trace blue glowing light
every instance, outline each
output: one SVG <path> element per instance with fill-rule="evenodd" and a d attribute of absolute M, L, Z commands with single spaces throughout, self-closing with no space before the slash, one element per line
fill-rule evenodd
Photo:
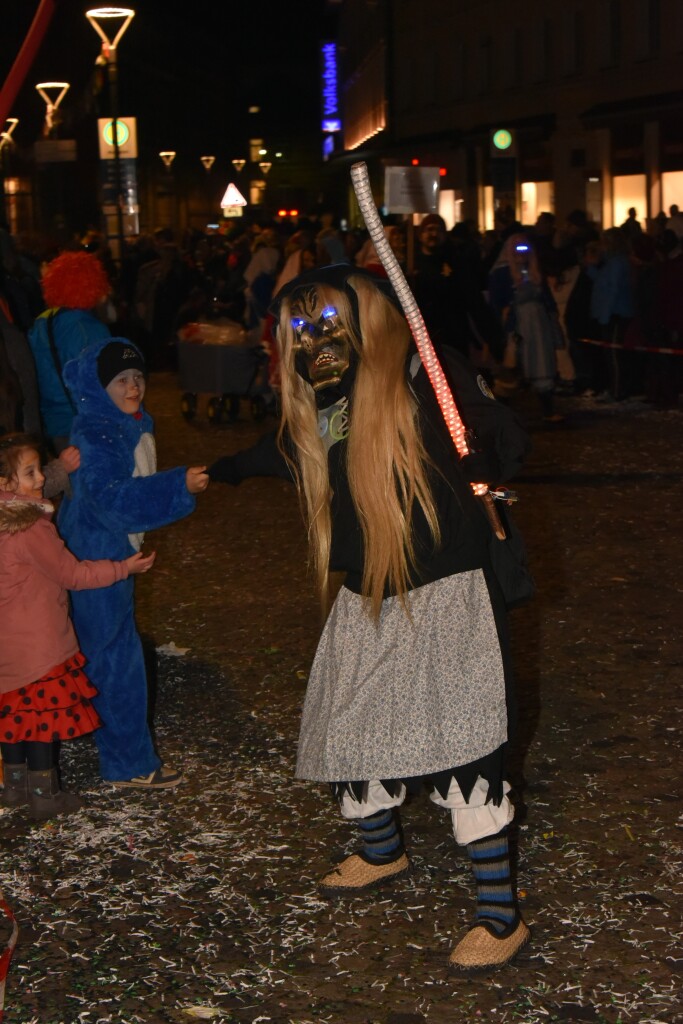
<path fill-rule="evenodd" d="M 341 132 L 341 120 L 339 116 L 338 79 L 338 68 L 337 47 L 335 43 L 326 43 L 321 46 L 322 69 L 321 73 L 322 85 L 322 105 L 323 111 L 322 130 L 327 133 Z"/>
<path fill-rule="evenodd" d="M 330 306 L 323 308 L 321 318 L 330 319 L 334 317 L 337 316 L 337 308 Z"/>

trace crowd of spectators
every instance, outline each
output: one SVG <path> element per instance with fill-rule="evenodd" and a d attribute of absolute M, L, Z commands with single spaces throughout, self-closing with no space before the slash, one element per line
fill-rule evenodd
<path fill-rule="evenodd" d="M 459 222 L 449 231 L 440 216 L 430 213 L 415 227 L 398 218 L 386 226 L 387 238 L 408 275 L 436 346 L 450 346 L 488 372 L 500 395 L 526 384 L 537 392 L 545 420 L 559 420 L 553 405 L 553 394 L 577 394 L 596 401 L 618 401 L 639 396 L 665 408 L 677 405 L 683 381 L 683 216 L 675 205 L 642 227 L 633 208 L 623 225 L 602 231 L 579 209 L 560 222 L 551 212 L 542 212 L 532 226 L 519 223 L 511 212 L 499 211 L 494 229 L 482 235 L 473 221 Z M 269 342 L 268 305 L 279 289 L 303 270 L 345 261 L 379 276 L 385 274 L 366 232 L 359 229 L 342 230 L 328 211 L 288 224 L 232 220 L 224 231 L 189 231 L 180 239 L 168 228 L 128 241 L 119 264 L 114 263 L 101 236 L 92 231 L 72 248 L 94 253 L 102 262 L 111 283 L 111 295 L 93 311 L 113 332 L 137 342 L 151 371 L 175 368 L 177 331 L 189 322 L 226 319 L 244 326 L 253 345 Z M 36 425 L 34 386 L 22 341 L 47 308 L 40 277 L 56 252 L 36 252 L 0 229 L 0 367 L 1 371 L 0 418 L 5 429 Z"/>

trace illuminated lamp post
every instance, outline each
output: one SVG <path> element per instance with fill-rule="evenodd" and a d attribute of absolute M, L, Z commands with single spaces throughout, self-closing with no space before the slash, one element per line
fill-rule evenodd
<path fill-rule="evenodd" d="M 8 117 L 5 122 L 5 126 L 3 130 L 0 134 L 0 151 L 4 148 L 12 143 L 12 136 L 16 127 L 19 122 L 19 118 Z"/>
<path fill-rule="evenodd" d="M 86 11 L 86 17 L 102 41 L 101 53 L 96 62 L 107 66 L 113 135 L 116 193 L 118 244 L 120 257 L 122 251 L 124 234 L 123 217 L 123 204 L 120 153 L 119 148 L 117 47 L 135 14 L 135 10 L 121 7 L 102 7 Z M 110 25 L 115 31 L 106 32 Z"/>
<path fill-rule="evenodd" d="M 272 162 L 265 160 L 261 160 L 258 164 L 259 169 L 264 176 L 264 180 L 260 183 L 259 196 L 259 201 L 265 205 L 266 193 L 266 183 L 265 178 L 272 167 Z"/>
<path fill-rule="evenodd" d="M 167 197 L 169 210 L 168 216 L 170 228 L 175 232 L 176 222 L 176 201 L 174 183 L 172 176 L 171 169 L 176 156 L 176 151 L 160 151 L 158 154 L 166 170 L 167 183 L 163 187 L 164 191 L 161 191 L 159 195 Z"/>
<path fill-rule="evenodd" d="M 47 81 L 35 85 L 36 90 L 46 104 L 46 112 L 42 135 L 46 141 L 45 146 L 60 145 L 56 140 L 51 139 L 59 122 L 57 111 L 70 87 L 69 82 L 55 81 Z M 42 191 L 41 201 L 51 208 L 55 226 L 58 231 L 64 231 L 66 224 L 64 194 L 64 179 L 60 168 L 53 168 L 50 174 L 50 186 Z"/>
<path fill-rule="evenodd" d="M 200 157 L 201 162 L 206 171 L 207 177 L 207 184 L 205 198 L 209 217 L 211 216 L 212 202 L 212 190 L 211 171 L 216 159 L 215 155 L 205 155 Z"/>
<path fill-rule="evenodd" d="M 9 149 L 13 143 L 12 136 L 15 129 L 20 120 L 9 116 L 5 121 L 4 129 L 0 134 L 0 214 L 6 215 L 6 193 L 5 191 L 6 163 L 5 149 L 9 152 Z"/>
<path fill-rule="evenodd" d="M 160 151 L 158 155 L 161 159 L 166 169 L 170 172 L 171 167 L 176 156 L 176 151 Z"/>
<path fill-rule="evenodd" d="M 236 179 L 243 188 L 242 174 L 247 164 L 247 160 L 244 158 L 238 158 L 230 160 L 233 166 L 237 175 Z M 237 209 L 236 204 L 230 204 L 232 203 L 226 205 L 231 207 L 234 215 L 241 215 L 241 211 Z M 225 207 L 221 206 L 224 212 Z"/>
<path fill-rule="evenodd" d="M 54 124 L 55 115 L 63 99 L 70 87 L 68 82 L 49 81 L 37 84 L 35 87 L 37 91 L 46 104 L 46 116 L 43 134 L 47 137 L 51 134 Z M 49 90 L 55 90 L 56 94 L 54 98 L 50 95 Z"/>

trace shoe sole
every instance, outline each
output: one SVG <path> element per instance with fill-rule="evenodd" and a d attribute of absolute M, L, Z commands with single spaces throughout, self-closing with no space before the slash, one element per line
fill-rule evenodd
<path fill-rule="evenodd" d="M 413 868 L 409 865 L 398 872 L 373 881 L 363 886 L 350 887 L 352 886 L 327 887 L 319 886 L 318 890 L 321 896 L 326 897 L 351 897 L 369 892 L 370 891 L 381 888 L 392 883 L 397 880 L 410 876 Z"/>
<path fill-rule="evenodd" d="M 131 781 L 115 781 L 111 783 L 114 787 L 121 788 L 129 788 L 141 790 L 155 790 L 175 788 L 183 781 L 182 777 L 178 779 L 154 783 L 139 783 Z"/>
<path fill-rule="evenodd" d="M 515 959 L 529 944 L 531 940 L 531 930 L 528 930 L 527 934 L 515 951 L 505 960 L 499 963 L 477 966 L 461 965 L 449 962 L 448 968 L 449 974 L 459 976 L 479 975 L 489 973 L 499 970 L 511 964 Z"/>

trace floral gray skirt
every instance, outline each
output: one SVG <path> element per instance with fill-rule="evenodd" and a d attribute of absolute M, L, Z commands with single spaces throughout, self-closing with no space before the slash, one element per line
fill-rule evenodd
<path fill-rule="evenodd" d="M 483 572 L 475 569 L 412 590 L 407 597 L 410 619 L 398 597 L 385 599 L 378 624 L 369 617 L 363 598 L 342 586 L 325 625 L 310 674 L 302 718 L 296 772 L 298 778 L 319 781 L 390 779 L 425 775 L 472 762 L 501 746 L 508 739 L 504 671 L 494 616 Z"/>

